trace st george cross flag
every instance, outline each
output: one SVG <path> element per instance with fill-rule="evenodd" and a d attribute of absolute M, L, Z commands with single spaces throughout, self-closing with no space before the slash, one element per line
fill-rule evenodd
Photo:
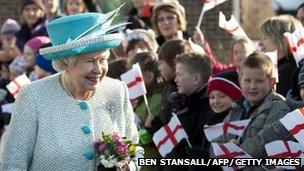
<path fill-rule="evenodd" d="M 200 14 L 198 22 L 196 27 L 200 27 L 200 26 L 202 22 L 203 17 L 205 12 L 224 2 L 227 0 L 204 0 L 204 4 Z"/>
<path fill-rule="evenodd" d="M 6 86 L 6 87 L 11 94 L 12 94 L 14 98 L 16 98 L 18 93 L 20 90 L 22 86 L 26 85 L 31 83 L 30 79 L 24 74 L 16 78 L 7 85 Z"/>
<path fill-rule="evenodd" d="M 269 57 L 270 57 L 271 60 L 273 64 L 275 69 L 275 73 L 273 74 L 275 74 L 276 82 L 277 83 L 279 82 L 278 69 L 278 57 L 277 50 L 270 52 L 265 52 L 265 54 Z"/>
<path fill-rule="evenodd" d="M 282 118 L 281 117 L 280 121 L 284 126 L 290 133 L 290 134 L 294 136 L 297 141 L 302 145 L 304 146 L 304 108 L 299 108 L 287 114 Z"/>
<path fill-rule="evenodd" d="M 204 126 L 204 129 L 205 135 L 208 140 L 208 141 L 212 141 L 212 140 L 217 138 L 222 135 L 224 135 L 224 136 L 228 133 L 239 136 L 241 136 L 246 128 L 250 121 L 250 119 L 246 119 L 248 120 L 243 120 L 231 122 L 225 122 L 214 125 L 209 126 L 207 125 Z"/>
<path fill-rule="evenodd" d="M 242 38 L 246 38 L 248 37 L 243 29 L 239 24 L 235 17 L 232 15 L 231 14 L 231 19 L 228 21 L 227 21 L 225 16 L 220 10 L 219 15 L 219 27 L 223 29 L 230 34 L 232 34 L 235 38 L 239 39 Z"/>
<path fill-rule="evenodd" d="M 302 26 L 301 28 L 296 30 L 292 33 L 286 32 L 284 34 L 286 42 L 287 41 L 289 48 L 293 55 L 297 63 L 297 65 L 299 61 L 304 58 L 304 29 Z"/>
<path fill-rule="evenodd" d="M 221 143 L 213 143 L 211 144 L 213 149 L 214 155 L 218 158 L 229 158 L 227 159 L 236 158 L 251 158 L 253 157 L 248 154 L 242 149 L 235 144 L 231 143 L 219 144 Z M 236 170 L 246 167 L 244 166 L 239 166 L 227 167 L 228 166 L 224 167 L 223 166 L 223 170 Z"/>
<path fill-rule="evenodd" d="M 171 119 L 169 123 L 158 130 L 153 136 L 153 140 L 160 154 L 164 157 L 169 153 L 170 153 L 175 146 L 183 139 L 185 138 L 187 139 L 188 137 L 177 116 L 174 114 Z"/>
<path fill-rule="evenodd" d="M 227 0 L 204 0 L 204 3 L 202 11 L 205 12 L 224 2 Z"/>
<path fill-rule="evenodd" d="M 304 159 L 303 148 L 300 144 L 295 142 L 289 141 L 275 140 L 277 141 L 274 141 L 265 145 L 266 152 L 269 157 L 272 158 L 301 158 L 301 167 L 304 163 Z M 277 166 L 278 168 L 291 169 L 298 169 L 294 166 Z"/>
<path fill-rule="evenodd" d="M 126 83 L 128 88 L 130 99 L 134 99 L 147 93 L 146 89 L 142 74 L 141 69 L 138 63 L 137 63 L 132 66 L 132 69 L 121 75 L 121 80 Z"/>

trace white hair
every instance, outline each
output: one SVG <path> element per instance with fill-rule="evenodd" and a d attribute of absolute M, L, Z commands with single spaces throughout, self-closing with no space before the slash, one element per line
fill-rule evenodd
<path fill-rule="evenodd" d="M 60 58 L 52 61 L 52 65 L 54 69 L 58 72 L 66 71 L 67 69 L 68 68 L 74 65 L 76 61 L 76 58 L 75 57 L 71 57 L 69 58 Z"/>
<path fill-rule="evenodd" d="M 71 56 L 73 57 L 65 58 L 60 58 L 52 61 L 52 65 L 54 69 L 58 72 L 66 71 L 68 68 L 73 66 L 76 62 L 77 56 Z M 105 50 L 107 58 L 110 56 L 110 52 L 109 49 L 107 49 Z"/>

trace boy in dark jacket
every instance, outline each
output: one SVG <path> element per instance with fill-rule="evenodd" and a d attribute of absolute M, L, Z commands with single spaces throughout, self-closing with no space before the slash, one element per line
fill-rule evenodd
<path fill-rule="evenodd" d="M 176 67 L 175 71 L 176 75 L 175 81 L 177 85 L 177 92 L 172 93 L 169 98 L 173 105 L 176 109 L 176 114 L 180 121 L 188 136 L 191 146 L 201 146 L 204 137 L 203 132 L 203 125 L 205 124 L 207 115 L 210 109 L 207 94 L 207 82 L 211 74 L 211 64 L 209 58 L 206 56 L 195 53 L 183 53 L 185 54 L 178 55 L 176 59 Z M 187 155 L 186 148 L 189 148 L 187 143 L 182 142 L 176 146 L 171 153 L 170 153 L 165 157 L 172 158 L 190 158 L 191 156 Z M 179 166 L 174 170 L 186 170 L 190 167 L 183 167 Z"/>

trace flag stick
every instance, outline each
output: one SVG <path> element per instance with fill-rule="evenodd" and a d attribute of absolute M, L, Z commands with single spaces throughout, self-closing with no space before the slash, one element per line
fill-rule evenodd
<path fill-rule="evenodd" d="M 239 142 L 242 136 L 243 135 L 240 135 L 237 140 Z"/>
<path fill-rule="evenodd" d="M 150 116 L 152 116 L 152 114 L 148 104 L 148 100 L 147 99 L 146 94 L 143 94 L 145 104 L 147 108 L 148 114 Z"/>
<path fill-rule="evenodd" d="M 188 144 L 190 147 L 191 149 L 192 147 L 192 146 L 188 138 L 186 138 L 186 140 Z"/>
<path fill-rule="evenodd" d="M 200 28 L 200 26 L 201 26 L 204 14 L 204 12 L 203 8 L 202 8 L 199 18 L 198 22 L 196 27 Z"/>

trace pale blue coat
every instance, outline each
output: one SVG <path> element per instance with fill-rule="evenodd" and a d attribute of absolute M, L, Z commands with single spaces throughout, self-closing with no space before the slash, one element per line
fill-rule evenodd
<path fill-rule="evenodd" d="M 79 103 L 84 101 L 77 100 L 68 95 L 62 87 L 59 81 L 59 73 L 52 76 L 36 81 L 22 89 L 19 93 L 13 110 L 10 128 L 5 144 L 4 148 L 2 170 L 59 170 L 57 171 L 78 170 L 85 171 L 95 170 L 98 163 L 98 157 L 92 157 L 90 152 L 92 149 L 93 139 L 101 137 L 102 132 L 110 133 L 115 131 L 137 143 L 138 141 L 138 135 L 136 127 L 134 123 L 134 117 L 128 95 L 126 85 L 120 81 L 105 77 L 102 81 L 98 89 L 91 98 L 80 106 Z M 95 138 L 92 131 L 87 132 L 83 131 L 84 125 L 94 126 Z M 88 105 L 88 110 L 84 104 Z"/>

